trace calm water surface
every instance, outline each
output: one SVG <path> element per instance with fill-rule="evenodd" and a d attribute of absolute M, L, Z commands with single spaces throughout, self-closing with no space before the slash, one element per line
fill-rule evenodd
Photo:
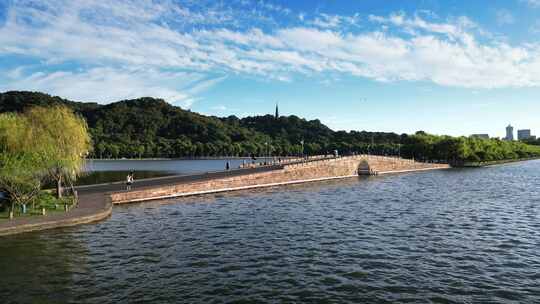
<path fill-rule="evenodd" d="M 540 161 L 480 169 L 453 170 L 358 179 L 192 198 L 115 207 L 112 219 L 95 224 L 0 238 L 0 298 L 2 303 L 258 303 L 407 303 L 540 303 Z"/>
<path fill-rule="evenodd" d="M 224 170 L 228 160 L 231 168 L 232 169 L 238 168 L 243 162 L 250 163 L 253 161 L 249 158 L 235 158 L 233 159 L 209 159 L 187 160 L 88 160 L 86 164 L 85 172 L 77 182 L 78 185 L 82 185 L 120 181 L 125 180 L 128 173 L 133 171 L 136 179 L 148 178 L 171 175 L 178 175 L 193 174 Z M 264 162 L 267 158 L 257 158 L 256 162 Z"/>

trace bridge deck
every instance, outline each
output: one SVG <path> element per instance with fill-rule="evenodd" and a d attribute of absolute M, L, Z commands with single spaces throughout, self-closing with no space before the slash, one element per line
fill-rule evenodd
<path fill-rule="evenodd" d="M 136 180 L 131 187 L 132 190 L 139 189 L 178 184 L 183 183 L 189 183 L 199 181 L 204 181 L 221 178 L 239 176 L 276 170 L 283 169 L 283 165 L 271 165 L 267 166 L 262 166 L 253 168 L 235 169 L 227 171 L 222 171 L 210 172 L 188 175 L 178 175 L 144 179 Z M 81 197 L 87 194 L 98 193 L 103 193 L 121 191 L 127 191 L 125 181 L 117 182 L 104 184 L 80 186 L 75 187 Z"/>

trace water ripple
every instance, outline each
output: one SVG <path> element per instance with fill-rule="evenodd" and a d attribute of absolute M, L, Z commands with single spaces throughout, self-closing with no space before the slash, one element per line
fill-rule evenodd
<path fill-rule="evenodd" d="M 0 270 L 6 283 L 0 285 L 2 303 L 47 302 L 90 303 L 258 303 L 262 302 L 329 303 L 495 303 L 540 303 L 540 209 L 539 205 L 540 161 L 522 163 L 474 170 L 455 170 L 357 179 L 157 202 L 116 207 L 110 220 L 96 224 L 2 238 L 0 245 Z"/>

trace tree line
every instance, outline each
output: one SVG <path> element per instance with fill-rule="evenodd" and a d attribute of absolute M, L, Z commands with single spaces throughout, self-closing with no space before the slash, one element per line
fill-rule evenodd
<path fill-rule="evenodd" d="M 448 163 L 458 166 L 470 163 L 478 163 L 508 160 L 524 159 L 540 157 L 540 147 L 529 145 L 525 143 L 517 141 L 508 141 L 497 139 L 484 139 L 472 137 L 462 137 L 440 136 L 428 134 L 420 131 L 413 135 L 404 137 L 402 141 L 402 156 L 427 161 L 436 161 Z"/>
<path fill-rule="evenodd" d="M 318 120 L 307 120 L 294 116 L 282 116 L 277 119 L 272 115 L 241 118 L 231 116 L 222 118 L 202 115 L 171 105 L 160 99 L 148 98 L 141 98 L 116 102 L 106 105 L 100 105 L 96 103 L 75 102 L 41 93 L 12 91 L 0 94 L 0 112 L 22 112 L 26 108 L 35 105 L 43 106 L 64 105 L 72 109 L 87 121 L 92 140 L 92 148 L 89 157 L 96 158 L 127 158 L 180 157 L 279 155 L 323 154 L 334 150 L 349 151 L 368 148 L 366 144 L 370 143 L 373 150 L 383 150 L 385 145 L 399 142 L 400 136 L 394 133 L 374 132 L 355 132 L 333 131 Z"/>
<path fill-rule="evenodd" d="M 276 117 L 268 115 L 240 118 L 234 116 L 222 117 L 206 116 L 176 107 L 160 99 L 148 98 L 141 98 L 116 102 L 105 105 L 95 103 L 75 102 L 41 93 L 14 91 L 0 94 L 0 112 L 20 112 L 32 105 L 45 106 L 64 105 L 85 119 L 92 139 L 92 146 L 88 156 L 94 158 L 165 158 L 223 156 L 280 156 L 326 154 L 338 149 L 341 154 L 364 153 L 383 155 L 393 155 L 429 161 L 451 162 L 456 164 L 468 162 L 480 162 L 533 157 L 540 155 L 537 147 L 518 142 L 508 142 L 495 139 L 482 139 L 431 135 L 421 131 L 411 135 L 383 132 L 333 131 L 318 120 L 306 120 L 293 115 Z"/>

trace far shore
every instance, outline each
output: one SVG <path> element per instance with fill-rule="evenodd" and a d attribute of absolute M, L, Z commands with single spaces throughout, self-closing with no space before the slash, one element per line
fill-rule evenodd
<path fill-rule="evenodd" d="M 537 158 L 526 158 L 516 159 L 500 160 L 496 161 L 478 162 L 473 162 L 465 163 L 461 166 L 457 166 L 460 167 L 467 168 L 484 167 L 488 167 L 502 165 L 506 164 L 519 162 L 536 160 L 540 159 L 540 158 L 536 157 Z"/>

